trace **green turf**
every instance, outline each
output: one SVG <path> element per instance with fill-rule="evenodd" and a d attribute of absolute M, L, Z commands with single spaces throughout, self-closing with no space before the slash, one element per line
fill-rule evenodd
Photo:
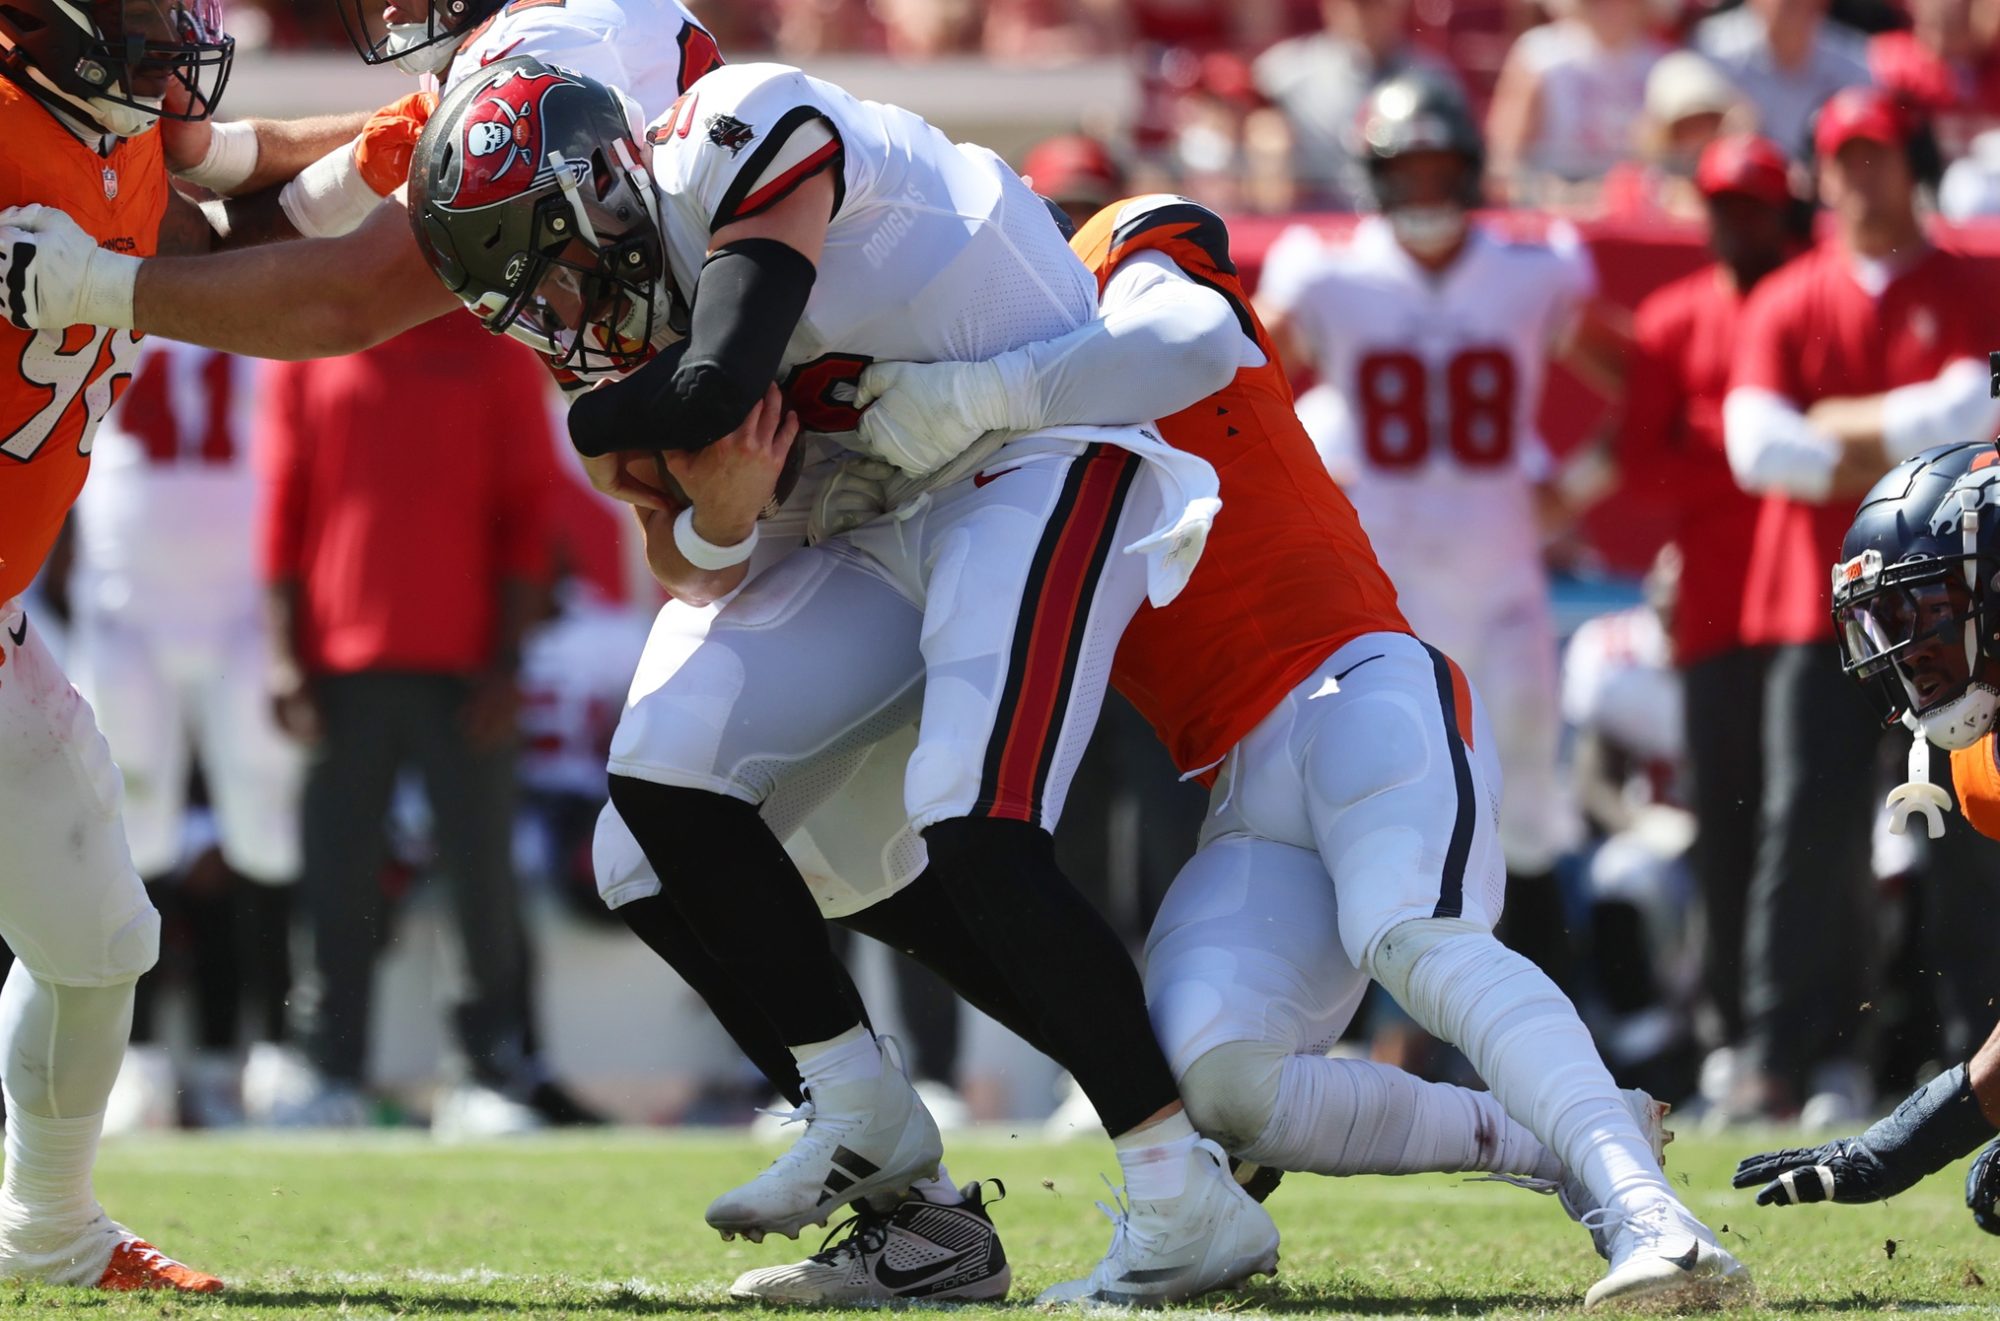
<path fill-rule="evenodd" d="M 725 1288 L 738 1271 L 800 1253 L 789 1241 L 723 1244 L 699 1219 L 711 1195 L 753 1172 L 774 1150 L 734 1138 L 631 1134 L 464 1147 L 441 1147 L 414 1133 L 355 1139 L 187 1138 L 110 1143 L 102 1159 L 99 1188 L 112 1212 L 177 1256 L 227 1276 L 233 1291 L 216 1299 L 94 1294 L 23 1285 L 0 1285 L 0 1316 L 177 1317 L 621 1317 L 650 1313 L 710 1315 L 759 1311 L 729 1303 Z M 1210 1300 L 1210 1309 L 1298 1315 L 1529 1317 L 1576 1312 L 1599 1263 L 1551 1198 L 1447 1176 L 1415 1179 L 1290 1179 L 1270 1204 L 1286 1235 L 1280 1281 Z M 1786 1318 L 1943 1310 L 2000 1317 L 2000 1243 L 1974 1229 L 1960 1202 L 1960 1170 L 1938 1176 L 1889 1206 L 1759 1211 L 1725 1185 L 1731 1163 L 1753 1143 L 1682 1140 L 1670 1164 L 1690 1200 L 1760 1277 L 1760 1315 Z M 995 1213 L 1015 1268 L 1015 1300 L 1087 1268 L 1108 1242 L 1108 1225 L 1093 1207 L 1109 1146 L 1089 1142 L 1057 1147 L 1000 1134 L 949 1143 L 957 1178 L 1001 1176 L 1011 1194 Z"/>

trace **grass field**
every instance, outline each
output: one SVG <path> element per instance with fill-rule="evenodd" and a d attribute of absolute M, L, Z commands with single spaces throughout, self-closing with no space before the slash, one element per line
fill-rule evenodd
<path fill-rule="evenodd" d="M 757 1312 L 726 1298 L 734 1274 L 817 1247 L 819 1239 L 723 1244 L 700 1220 L 711 1195 L 751 1173 L 774 1152 L 742 1139 L 630 1133 L 470 1147 L 439 1147 L 420 1134 L 335 1138 L 181 1138 L 110 1143 L 101 1162 L 100 1191 L 113 1213 L 175 1255 L 226 1276 L 232 1291 L 219 1297 L 113 1296 L 0 1284 L 0 1317 L 586 1317 Z M 1209 1299 L 1206 1309 L 1294 1316 L 1550 1316 L 1575 1312 L 1600 1263 L 1554 1201 L 1500 1185 L 1429 1176 L 1421 1179 L 1290 1179 L 1270 1204 L 1286 1236 L 1279 1282 Z M 1888 1206 L 1759 1210 L 1725 1183 L 1734 1160 L 1756 1142 L 1683 1139 L 1670 1150 L 1676 1181 L 1760 1280 L 1759 1306 L 1742 1314 L 1790 1318 L 1940 1311 L 2000 1316 L 2000 1243 L 1976 1230 L 1960 1203 L 1961 1171 L 1939 1176 Z M 1049 1282 L 1084 1271 L 1108 1243 L 1108 1224 L 1095 1210 L 1108 1144 L 1052 1145 L 999 1133 L 949 1142 L 955 1178 L 1000 1176 L 1010 1192 L 995 1214 L 1013 1263 L 1017 1308 Z"/>

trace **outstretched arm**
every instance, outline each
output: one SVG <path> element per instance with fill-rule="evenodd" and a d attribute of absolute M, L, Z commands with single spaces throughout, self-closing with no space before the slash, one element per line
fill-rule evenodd
<path fill-rule="evenodd" d="M 1030 431 L 1063 424 L 1122 425 L 1145 422 L 1180 411 L 1228 384 L 1240 366 L 1261 364 L 1262 352 L 1240 329 L 1235 310 L 1225 296 L 1192 280 L 1162 252 L 1144 251 L 1122 262 L 1106 287 L 1101 317 L 1062 337 L 1028 344 L 981 362 L 889 363 L 870 365 L 860 378 L 857 402 L 866 406 L 857 431 L 866 449 L 919 476 L 944 465 L 987 431 Z"/>

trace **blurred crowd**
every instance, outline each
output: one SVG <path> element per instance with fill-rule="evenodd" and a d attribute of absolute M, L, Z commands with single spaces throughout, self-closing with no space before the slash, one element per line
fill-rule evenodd
<path fill-rule="evenodd" d="M 1616 278 L 1579 276 L 1625 349 L 1606 372 L 1581 355 L 1559 389 L 1592 402 L 1536 480 L 1549 505 L 1531 577 L 1564 647 L 1544 678 L 1563 782 L 1531 788 L 1564 823 L 1545 855 L 1514 869 L 1520 909 L 1505 931 L 1577 997 L 1621 1080 L 1733 1119 L 1849 1123 L 1984 1036 L 2000 971 L 1978 924 L 1978 886 L 2000 880 L 2000 856 L 1953 822 L 1935 843 L 1887 833 L 1874 810 L 1899 761 L 1839 676 L 1822 605 L 1776 623 L 1716 582 L 1748 573 L 1766 500 L 1731 485 L 1716 405 L 1662 376 L 1689 340 L 1712 340 L 1711 371 L 1727 378 L 1734 323 L 1689 321 L 1664 285 L 1716 254 L 1732 299 L 1811 238 L 1814 115 L 1842 87 L 1878 86 L 1905 117 L 1895 133 L 1925 207 L 1957 220 L 2000 211 L 1999 0 L 1757 0 L 1718 9 L 1659 0 L 743 0 L 694 4 L 728 52 L 1129 64 L 1142 92 L 1130 123 L 1081 125 L 1017 161 L 1040 189 L 1080 216 L 1127 193 L 1170 187 L 1238 218 L 1245 269 L 1299 267 L 1373 197 L 1356 118 L 1371 88 L 1410 71 L 1457 89 L 1481 130 L 1487 203 L 1583 221 L 1586 239 L 1628 222 L 1657 223 L 1670 238 Z M 450 316 L 348 360 L 265 365 L 154 342 L 98 439 L 94 475 L 40 591 L 126 777 L 133 856 L 166 919 L 162 965 L 146 980 L 114 1123 L 354 1125 L 425 1115 L 442 1134 L 497 1134 L 598 1118 L 730 1122 L 747 1117 L 758 1084 L 698 1006 L 604 911 L 590 860 L 608 742 L 658 597 L 616 514 L 580 484 L 537 366 L 517 347 Z M 1137 716 L 1114 697 L 1075 788 L 1058 846 L 1136 950 L 1204 812 Z M 942 1117 L 1042 1116 L 1059 1130 L 1089 1130 L 1049 1067 L 900 958 L 856 940 L 852 953 L 880 1025 L 900 1034 Z M 1382 1002 L 1340 1044 L 1447 1078 L 1464 1067 Z M 235 4 L 235 30 L 279 49 L 343 42 L 331 5 Z M 1609 561 L 1660 548 L 1641 588 L 1589 552 L 1593 531 L 1640 507 L 1667 511 Z M 1773 598 L 1820 600 L 1829 558 L 1769 558 Z M 1826 985 L 1776 967 L 1799 941 L 1822 947 L 1851 974 Z M 1302 391 L 1320 367 L 1307 340 L 1280 340 Z M 1302 311 L 1300 286 L 1261 291 L 1260 309 Z M 1788 740 L 1787 723 L 1803 720 L 1823 742 Z M 1317 216 L 1291 232 L 1255 216 Z"/>

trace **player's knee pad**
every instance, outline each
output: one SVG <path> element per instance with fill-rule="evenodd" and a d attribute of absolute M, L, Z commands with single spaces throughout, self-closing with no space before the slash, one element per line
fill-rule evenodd
<path fill-rule="evenodd" d="M 1207 1052 L 1191 1064 L 1179 1078 L 1181 1097 L 1193 1126 L 1234 1154 L 1251 1147 L 1268 1127 L 1277 1106 L 1284 1066 L 1291 1052 L 1276 1042 L 1246 1040 L 1226 1043 Z"/>
<path fill-rule="evenodd" d="M 614 804 L 608 801 L 598 815 L 592 842 L 592 861 L 598 894 L 607 909 L 616 910 L 634 900 L 660 894 L 662 884 L 640 845 Z"/>

